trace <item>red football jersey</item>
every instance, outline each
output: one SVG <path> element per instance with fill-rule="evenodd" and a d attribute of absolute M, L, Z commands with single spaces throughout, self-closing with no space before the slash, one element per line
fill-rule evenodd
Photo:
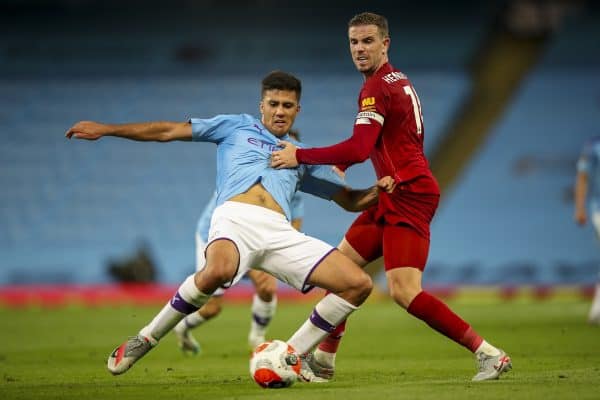
<path fill-rule="evenodd" d="M 358 103 L 359 110 L 355 122 L 353 135 L 345 141 L 329 147 L 297 150 L 297 157 L 300 162 L 310 164 L 345 164 L 349 165 L 360 162 L 369 157 L 373 164 L 377 177 L 392 176 L 399 185 L 392 195 L 381 194 L 377 214 L 391 223 L 407 223 L 415 227 L 425 236 L 429 236 L 428 226 L 437 207 L 439 196 L 439 187 L 431 172 L 423 150 L 424 130 L 420 101 L 411 83 L 404 74 L 386 63 L 372 76 L 366 80 L 359 94 Z"/>
<path fill-rule="evenodd" d="M 378 178 L 385 176 L 393 176 L 398 183 L 409 181 L 420 176 L 427 176 L 432 177 L 423 149 L 424 131 L 420 102 L 415 90 L 406 76 L 388 63 L 380 68 L 373 76 L 366 80 L 359 95 L 358 102 L 359 111 L 356 118 L 355 127 L 375 121 L 382 125 L 378 139 L 370 154 Z M 440 194 L 436 183 L 426 192 Z"/>

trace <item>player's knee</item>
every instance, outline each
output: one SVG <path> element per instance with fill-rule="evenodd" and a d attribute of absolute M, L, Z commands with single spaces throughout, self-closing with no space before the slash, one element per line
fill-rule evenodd
<path fill-rule="evenodd" d="M 352 288 L 358 301 L 362 303 L 370 294 L 373 288 L 373 283 L 371 277 L 363 271 L 361 269 L 361 273 L 356 275 L 353 280 Z"/>
<path fill-rule="evenodd" d="M 275 280 L 271 280 L 267 282 L 263 282 L 256 287 L 256 292 L 259 298 L 263 301 L 268 302 L 272 301 L 277 289 L 277 284 Z"/>
<path fill-rule="evenodd" d="M 210 301 L 204 305 L 201 309 L 201 314 L 205 320 L 211 319 L 215 317 L 219 314 L 220 314 L 222 310 L 222 305 L 221 307 L 220 301 Z"/>
<path fill-rule="evenodd" d="M 235 269 L 233 269 L 229 266 L 224 264 L 214 264 L 210 265 L 207 265 L 205 269 L 197 273 L 195 279 L 197 287 L 201 290 L 207 290 L 207 293 L 211 293 L 219 287 L 229 282 L 233 279 L 235 273 Z"/>
<path fill-rule="evenodd" d="M 406 284 L 401 282 L 397 282 L 393 283 L 390 283 L 390 295 L 395 302 L 402 307 L 406 309 L 410 304 L 414 298 L 422 289 L 413 285 Z"/>

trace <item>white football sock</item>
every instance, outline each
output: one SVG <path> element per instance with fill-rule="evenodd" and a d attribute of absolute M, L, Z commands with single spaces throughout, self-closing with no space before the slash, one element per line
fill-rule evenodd
<path fill-rule="evenodd" d="M 153 346 L 172 329 L 188 314 L 193 313 L 204 304 L 205 304 L 211 296 L 201 292 L 196 286 L 194 282 L 194 274 L 192 274 L 181 284 L 177 292 L 173 297 L 154 318 L 151 322 L 140 331 L 141 335 L 149 339 Z"/>
<path fill-rule="evenodd" d="M 320 364 L 330 368 L 334 368 L 335 367 L 335 363 L 336 353 L 325 352 L 317 347 L 314 352 L 314 357 L 316 361 Z"/>
<path fill-rule="evenodd" d="M 180 332 L 183 332 L 189 329 L 194 329 L 202 324 L 207 320 L 197 311 L 188 315 L 180 321 L 174 329 Z"/>
<path fill-rule="evenodd" d="M 600 324 L 600 283 L 597 283 L 596 286 L 594 295 L 588 317 L 589 322 L 592 323 Z"/>
<path fill-rule="evenodd" d="M 251 310 L 252 314 L 252 320 L 251 324 L 250 335 L 257 336 L 265 336 L 266 329 L 275 313 L 277 305 L 277 298 L 275 294 L 270 302 L 266 302 L 260 299 L 258 295 L 254 293 Z"/>
<path fill-rule="evenodd" d="M 202 316 L 199 312 L 194 312 L 194 313 L 187 315 L 185 319 L 184 320 L 188 328 L 194 328 L 199 326 L 208 320 Z"/>
<path fill-rule="evenodd" d="M 479 347 L 476 349 L 475 354 L 477 355 L 481 353 L 483 353 L 490 356 L 496 356 L 500 354 L 500 350 L 488 343 L 487 341 L 483 340 Z"/>
<path fill-rule="evenodd" d="M 301 355 L 309 351 L 317 344 L 340 323 L 358 308 L 340 297 L 331 293 L 321 300 L 315 307 L 310 317 L 293 335 L 287 342 Z"/>

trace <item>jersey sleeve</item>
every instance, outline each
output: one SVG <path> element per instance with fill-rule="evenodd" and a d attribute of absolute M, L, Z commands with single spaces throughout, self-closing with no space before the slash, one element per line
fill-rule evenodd
<path fill-rule="evenodd" d="M 243 115 L 218 115 L 212 118 L 206 119 L 191 118 L 189 121 L 192 128 L 192 140 L 197 141 L 218 143 L 224 140 L 228 136 L 234 132 L 237 127 L 241 125 L 243 119 Z"/>
<path fill-rule="evenodd" d="M 346 168 L 354 164 L 364 162 L 369 156 L 373 150 L 380 135 L 385 119 L 386 110 L 389 97 L 380 85 L 372 87 L 369 87 L 362 90 L 359 98 L 359 111 L 355 119 L 354 127 L 352 136 L 346 140 L 337 144 L 327 147 L 303 149 L 297 149 L 296 156 L 298 162 L 312 165 L 317 164 L 344 165 Z"/>
<path fill-rule="evenodd" d="M 359 111 L 355 119 L 355 127 L 359 125 L 368 125 L 376 123 L 383 127 L 388 108 L 390 96 L 381 82 L 376 83 L 365 87 L 361 92 L 358 99 L 359 105 Z"/>
<path fill-rule="evenodd" d="M 317 164 L 340 165 L 344 165 L 346 169 L 351 165 L 365 161 L 368 157 L 373 149 L 379 136 L 382 127 L 378 125 L 361 125 L 354 127 L 353 134 L 350 138 L 337 144 L 327 147 L 303 149 L 299 148 L 296 151 L 296 157 L 299 163 L 313 165 Z"/>
<path fill-rule="evenodd" d="M 308 193 L 330 201 L 334 194 L 345 188 L 345 184 L 338 174 L 334 172 L 330 166 L 320 165 L 316 165 L 312 166 L 306 166 L 306 171 L 301 180 L 299 189 L 303 192 Z"/>

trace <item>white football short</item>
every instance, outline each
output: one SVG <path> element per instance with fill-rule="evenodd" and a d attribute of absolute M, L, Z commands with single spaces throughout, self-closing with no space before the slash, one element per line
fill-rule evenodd
<path fill-rule="evenodd" d="M 220 239 L 228 239 L 236 245 L 240 255 L 240 263 L 233 280 L 223 287 L 229 287 L 235 284 L 252 268 L 266 271 L 283 282 L 305 293 L 313 288 L 307 282 L 309 276 L 325 257 L 331 253 L 335 248 L 320 240 L 306 235 L 294 229 L 284 215 L 260 206 L 237 202 L 228 201 L 216 208 L 212 216 L 207 247 L 214 241 Z"/>

